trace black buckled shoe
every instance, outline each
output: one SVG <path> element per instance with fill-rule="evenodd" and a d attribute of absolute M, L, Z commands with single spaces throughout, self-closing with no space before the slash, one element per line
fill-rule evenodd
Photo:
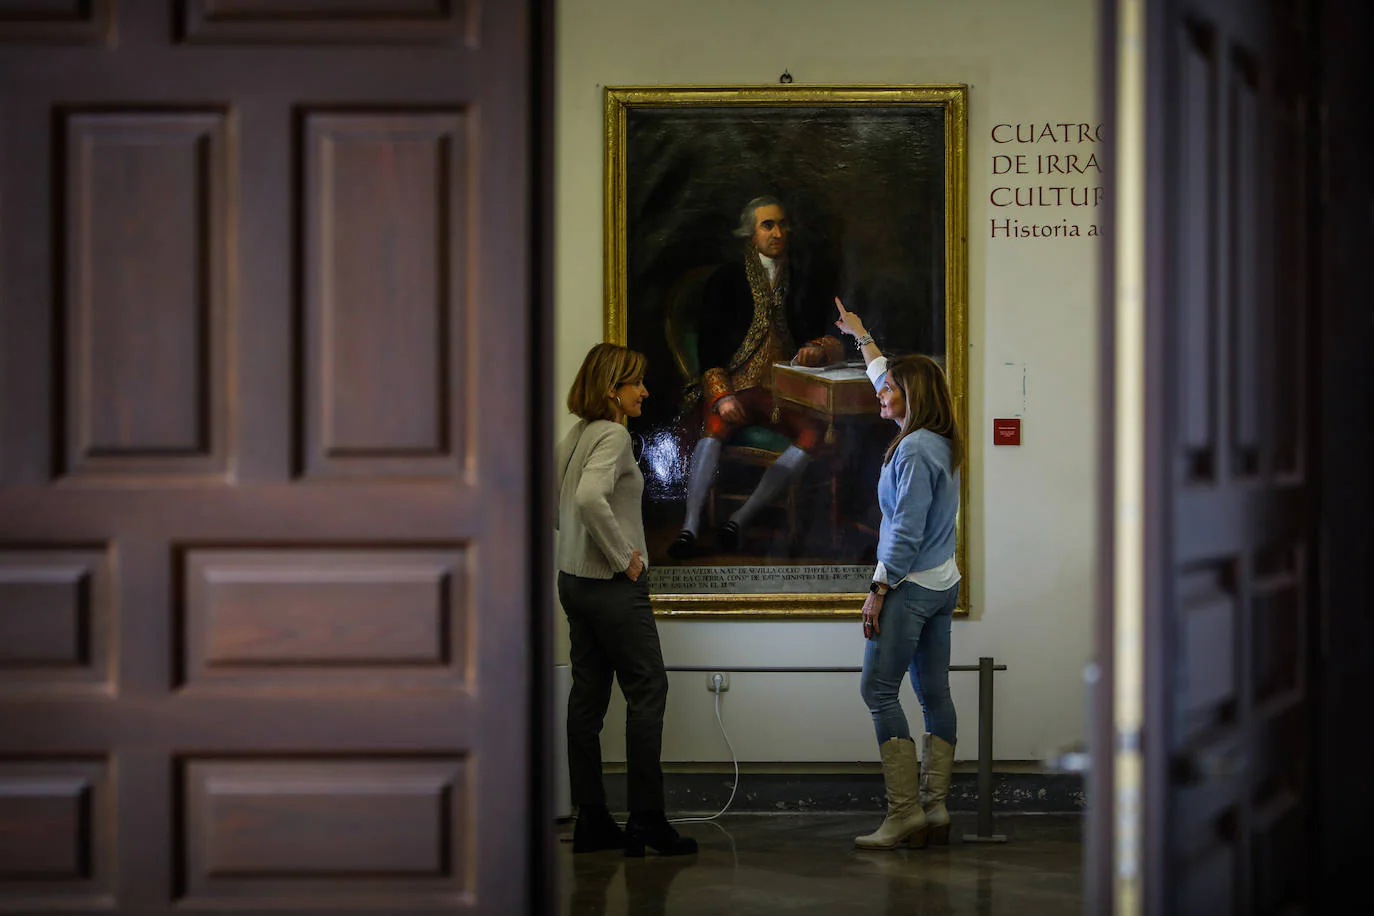
<path fill-rule="evenodd" d="M 695 854 L 699 849 L 696 839 L 681 836 L 667 820 L 663 812 L 632 812 L 625 828 L 625 857 L 644 857 L 647 847 L 662 856 L 678 856 Z"/>
<path fill-rule="evenodd" d="M 683 528 L 669 545 L 667 551 L 669 557 L 679 560 L 691 558 L 696 552 L 696 535 L 689 530 Z"/>
<path fill-rule="evenodd" d="M 735 521 L 727 521 L 720 528 L 717 535 L 718 542 L 723 549 L 733 553 L 739 549 L 742 539 L 740 526 Z"/>
<path fill-rule="evenodd" d="M 626 835 L 604 806 L 580 806 L 575 823 L 572 852 L 577 853 L 586 853 L 604 850 L 625 848 Z"/>

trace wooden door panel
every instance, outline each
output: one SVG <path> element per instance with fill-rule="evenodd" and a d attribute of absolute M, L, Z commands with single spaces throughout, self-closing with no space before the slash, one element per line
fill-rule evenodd
<path fill-rule="evenodd" d="M 1180 701 L 1175 705 L 1174 730 L 1180 741 L 1201 738 L 1233 721 L 1237 699 L 1236 679 L 1240 663 L 1233 637 L 1240 609 L 1234 585 L 1236 577 L 1231 563 L 1211 563 L 1198 565 L 1180 572 L 1178 616 L 1175 636 L 1179 650 L 1173 659 L 1174 683 Z"/>
<path fill-rule="evenodd" d="M 530 557 L 530 489 L 545 465 L 531 450 L 531 192 L 529 10 L 519 4 L 412 3 L 206 0 L 199 2 L 52 5 L 53 18 L 0 17 L 0 200 L 0 709 L 0 913 L 49 908 L 166 916 L 174 912 L 524 912 L 530 898 L 531 591 L 516 573 Z"/>
<path fill-rule="evenodd" d="M 357 548 L 352 550 L 299 548 L 191 548 L 180 551 L 178 621 L 182 636 L 183 690 L 343 688 L 465 689 L 470 676 L 472 608 L 467 554 L 459 545 L 450 550 Z"/>
<path fill-rule="evenodd" d="M 111 770 L 105 758 L 68 756 L 0 762 L 0 910 L 45 909 L 108 909 L 113 901 L 114 851 L 114 811 Z"/>
<path fill-rule="evenodd" d="M 466 761 L 460 758 L 349 760 L 327 759 L 192 759 L 182 761 L 184 800 L 182 898 L 187 906 L 265 905 L 305 897 L 317 905 L 393 907 L 470 905 L 472 887 L 471 782 Z"/>
<path fill-rule="evenodd" d="M 114 587 L 110 554 L 97 547 L 72 545 L 64 549 L 0 548 L 0 690 L 15 695 L 82 693 L 104 693 L 113 690 L 112 633 L 115 623 Z"/>
<path fill-rule="evenodd" d="M 1267 133 L 1261 122 L 1262 101 L 1256 84 L 1258 64 L 1243 47 L 1235 49 L 1229 64 L 1225 113 L 1229 138 L 1227 172 L 1232 191 L 1227 200 L 1231 209 L 1228 221 L 1232 228 L 1226 326 L 1230 335 L 1228 367 L 1228 465 L 1235 478 L 1255 477 L 1260 471 L 1262 405 L 1270 395 L 1272 363 L 1260 361 L 1270 353 L 1261 353 L 1266 318 L 1273 313 L 1267 302 L 1268 276 L 1275 266 L 1262 249 L 1262 241 L 1273 233 L 1265 203 L 1271 196 L 1263 191 L 1270 163 L 1260 161 Z"/>
<path fill-rule="evenodd" d="M 1310 854 L 1303 839 L 1308 830 L 1299 799 L 1292 797 L 1276 799 L 1256 808 L 1252 823 L 1252 855 L 1248 867 L 1252 877 L 1250 889 L 1254 912 L 1269 913 L 1302 912 L 1293 906 L 1293 901 L 1307 899 L 1309 895 L 1298 876 L 1300 870 L 1293 865 Z"/>
<path fill-rule="evenodd" d="M 1308 655 L 1306 605 L 1309 584 L 1301 544 L 1285 548 L 1261 552 L 1258 556 L 1254 587 L 1252 591 L 1252 620 L 1251 663 L 1254 700 L 1260 707 L 1298 703 L 1308 690 L 1305 660 Z"/>
<path fill-rule="evenodd" d="M 60 198 L 54 207 L 61 241 L 59 340 L 64 343 L 54 402 L 63 415 L 53 423 L 65 435 L 60 476 L 77 478 L 135 476 L 166 481 L 187 476 L 224 477 L 228 468 L 228 258 L 232 225 L 228 184 L 233 157 L 226 111 L 125 110 L 121 111 L 58 111 Z"/>
<path fill-rule="evenodd" d="M 114 0 L 39 0 L 34 0 L 13 11 L 7 10 L 0 20 L 0 42 L 31 44 L 103 44 L 114 39 Z"/>
<path fill-rule="evenodd" d="M 1309 431 L 1316 420 L 1308 406 L 1317 387 L 1318 368 L 1311 356 L 1312 326 L 1305 315 L 1314 275 L 1310 261 L 1311 235 L 1307 224 L 1317 199 L 1304 178 L 1308 173 L 1307 141 L 1309 110 L 1316 107 L 1303 97 L 1265 110 L 1266 149 L 1270 152 L 1264 161 L 1272 174 L 1286 176 L 1284 192 L 1273 196 L 1267 217 L 1273 229 L 1259 247 L 1259 258 L 1279 266 L 1267 274 L 1271 287 L 1256 292 L 1270 307 L 1255 320 L 1261 331 L 1261 353 L 1256 366 L 1263 388 L 1261 472 L 1278 480 L 1300 483 L 1307 472 Z M 1274 367 L 1285 367 L 1281 374 L 1273 371 Z"/>
<path fill-rule="evenodd" d="M 1175 410 L 1182 465 L 1178 470 L 1188 481 L 1208 481 L 1215 472 L 1217 425 L 1217 374 L 1213 363 L 1217 340 L 1216 315 L 1212 306 L 1216 283 L 1216 205 L 1214 189 L 1217 138 L 1212 126 L 1216 119 L 1214 89 L 1216 74 L 1208 35 L 1188 23 L 1174 32 L 1174 45 L 1179 58 L 1179 95 L 1176 112 L 1179 184 L 1177 233 L 1171 241 L 1176 269 L 1172 299 L 1176 304 L 1180 366 L 1175 388 L 1177 400 Z"/>
<path fill-rule="evenodd" d="M 476 41 L 477 0 L 374 0 L 365 4 L 352 0 L 179 0 L 182 37 L 188 42 L 210 44 L 322 44 L 345 43 L 352 45 L 437 45 Z"/>
<path fill-rule="evenodd" d="M 469 464 L 464 426 L 470 387 L 465 376 L 472 364 L 465 292 L 469 280 L 466 224 L 471 219 L 467 113 L 462 110 L 416 112 L 371 110 L 366 112 L 299 111 L 303 135 L 306 382 L 306 476 L 455 477 Z M 384 320 L 377 322 L 378 303 L 386 303 Z"/>
<path fill-rule="evenodd" d="M 1173 891 L 1178 901 L 1185 901 L 1182 905 L 1167 911 L 1173 913 L 1219 914 L 1241 912 L 1237 908 L 1238 863 L 1229 845 L 1201 844 L 1201 848 L 1190 850 L 1185 842 L 1183 851 L 1186 860 L 1176 868 L 1173 878 Z"/>

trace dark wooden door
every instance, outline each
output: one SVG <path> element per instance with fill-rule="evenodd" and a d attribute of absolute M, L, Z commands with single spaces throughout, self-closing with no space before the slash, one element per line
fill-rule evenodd
<path fill-rule="evenodd" d="M 525 577 L 538 439 L 532 359 L 532 3 L 441 0 L 90 0 L 0 5 L 0 581 L 0 912 L 105 910 L 144 916 L 176 912 L 525 912 L 538 837 L 531 837 L 531 593 Z"/>
<path fill-rule="evenodd" d="M 1309 116 L 1303 4 L 1290 0 L 1172 3 L 1163 25 L 1163 166 L 1146 199 L 1158 207 L 1159 221 L 1148 243 L 1158 246 L 1162 282 L 1148 304 L 1159 313 L 1147 332 L 1159 334 L 1161 363 L 1147 367 L 1147 396 L 1159 397 L 1161 408 L 1147 419 L 1147 500 L 1161 510 L 1155 520 L 1163 577 L 1147 594 L 1146 730 L 1164 740 L 1146 743 L 1146 792 L 1163 803 L 1149 869 L 1148 912 L 1178 914 L 1272 914 L 1301 911 L 1309 893 L 1303 882 L 1311 833 L 1307 805 L 1311 718 L 1308 661 L 1315 578 L 1315 491 L 1311 484 L 1311 397 L 1317 386 L 1309 320 L 1315 311 L 1304 121 Z"/>
<path fill-rule="evenodd" d="M 1313 833 L 1307 804 L 1313 719 L 1309 656 L 1316 568 L 1311 408 L 1317 378 L 1310 316 L 1316 312 L 1310 234 L 1312 173 L 1304 137 L 1311 88 L 1303 58 L 1307 17 L 1301 0 L 1161 0 L 1143 5 L 1139 69 L 1143 116 L 1139 133 L 1119 124 L 1123 193 L 1116 206 L 1139 217 L 1134 236 L 1118 234 L 1118 246 L 1141 245 L 1143 437 L 1141 580 L 1143 585 L 1140 729 L 1117 734 L 1115 882 L 1128 898 L 1138 890 L 1145 914 L 1262 914 L 1303 912 L 1311 897 L 1304 879 Z M 1140 210 L 1130 210 L 1130 183 L 1138 180 Z M 1139 754 L 1141 779 L 1134 785 L 1128 757 Z"/>

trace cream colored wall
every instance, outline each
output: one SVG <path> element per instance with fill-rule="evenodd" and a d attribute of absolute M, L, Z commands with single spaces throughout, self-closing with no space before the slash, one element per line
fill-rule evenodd
<path fill-rule="evenodd" d="M 784 5 L 717 0 L 562 0 L 557 4 L 556 255 L 557 405 L 588 347 L 602 338 L 603 86 L 633 84 L 773 84 L 785 68 L 798 83 L 970 83 L 970 499 L 972 614 L 954 623 L 954 663 L 972 663 L 989 654 L 1010 668 L 997 676 L 995 755 L 1000 760 L 1026 760 L 1082 738 L 1085 709 L 1081 673 L 1090 651 L 1095 463 L 1095 239 L 989 239 L 991 217 L 1029 219 L 1032 211 L 1005 213 L 989 205 L 990 188 L 1007 182 L 991 174 L 994 153 L 1038 151 L 995 147 L 989 137 L 994 123 L 1097 122 L 1094 4 L 1089 0 L 846 0 L 792 0 Z M 723 718 L 740 761 L 869 761 L 877 758 L 872 729 L 853 674 L 735 674 L 723 702 Z M 858 622 L 659 622 L 668 666 L 859 665 L 863 644 Z M 665 761 L 728 761 L 703 674 L 672 674 L 663 756 Z M 976 674 L 951 675 L 960 719 L 959 759 L 977 756 Z M 991 419 L 1013 409 L 1024 416 L 1022 447 L 991 447 Z M 604 738 L 606 760 L 623 760 L 623 705 L 617 692 Z M 1081 218 L 1081 213 L 1041 211 L 1039 222 Z M 907 686 L 903 701 L 917 730 L 920 713 Z M 559 659 L 567 658 L 565 623 L 558 611 Z M 560 436 L 572 423 L 561 409 L 555 421 Z M 1048 183 L 1024 175 L 1019 183 Z"/>

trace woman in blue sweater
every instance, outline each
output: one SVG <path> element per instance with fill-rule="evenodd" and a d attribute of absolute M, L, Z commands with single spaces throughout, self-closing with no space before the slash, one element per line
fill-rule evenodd
<path fill-rule="evenodd" d="M 949 816 L 945 807 L 958 725 L 948 683 L 952 618 L 960 590 L 955 548 L 964 443 L 956 422 L 952 395 L 941 367 L 927 355 L 906 356 L 887 361 L 856 315 L 837 300 L 839 330 L 856 337 L 877 392 L 881 416 L 897 424 L 900 430 L 887 449 L 877 488 L 882 517 L 875 572 L 863 610 L 863 629 L 867 641 L 860 690 L 873 719 L 881 754 L 889 810 L 879 830 L 855 840 L 858 848 L 889 849 L 901 844 L 948 843 Z M 917 759 L 915 745 L 897 693 L 908 670 L 924 715 L 923 774 Z"/>

